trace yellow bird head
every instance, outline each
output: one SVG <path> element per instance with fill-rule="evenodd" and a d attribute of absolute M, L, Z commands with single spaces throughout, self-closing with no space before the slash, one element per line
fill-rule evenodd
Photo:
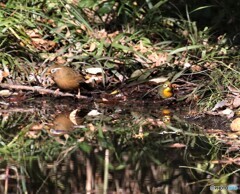
<path fill-rule="evenodd" d="M 171 83 L 168 81 L 166 81 L 159 89 L 158 93 L 161 97 L 165 99 L 165 98 L 169 98 L 173 96 L 173 93 Z"/>

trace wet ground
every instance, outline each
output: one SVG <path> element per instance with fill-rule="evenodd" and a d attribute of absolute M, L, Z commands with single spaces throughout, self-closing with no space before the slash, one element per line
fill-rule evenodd
<path fill-rule="evenodd" d="M 230 184 L 238 185 L 239 181 L 238 168 L 240 164 L 238 158 L 239 151 L 238 134 L 229 134 L 229 121 L 221 117 L 216 117 L 203 114 L 192 115 L 193 108 L 186 105 L 180 105 L 175 102 L 151 101 L 111 101 L 86 99 L 82 100 L 75 100 L 71 98 L 52 98 L 36 98 L 16 103 L 1 103 L 1 145 L 0 149 L 1 163 L 1 192 L 16 193 L 131 193 L 211 193 L 210 186 L 226 186 Z"/>

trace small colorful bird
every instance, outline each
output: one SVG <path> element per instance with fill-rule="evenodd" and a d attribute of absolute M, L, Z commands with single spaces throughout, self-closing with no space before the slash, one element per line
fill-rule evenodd
<path fill-rule="evenodd" d="M 158 93 L 161 97 L 165 99 L 168 98 L 172 97 L 173 95 L 172 87 L 171 82 L 167 81 L 159 88 L 159 89 Z"/>

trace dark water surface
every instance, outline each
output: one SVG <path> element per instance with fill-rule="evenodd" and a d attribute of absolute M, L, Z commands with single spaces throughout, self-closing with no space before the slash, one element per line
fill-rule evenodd
<path fill-rule="evenodd" d="M 129 194 L 148 193 L 212 193 L 210 189 L 217 191 L 217 186 L 237 185 L 240 181 L 238 170 L 239 165 L 238 156 L 239 149 L 229 151 L 229 145 L 218 138 L 215 133 L 208 134 L 208 130 L 225 130 L 230 123 L 218 118 L 203 117 L 191 117 L 187 116 L 190 107 L 166 106 L 158 103 L 148 102 L 115 103 L 84 101 L 76 101 L 70 98 L 56 99 L 44 98 L 46 99 L 34 99 L 18 104 L 1 104 L 1 125 L 0 154 L 1 160 L 0 193 L 115 193 Z"/>

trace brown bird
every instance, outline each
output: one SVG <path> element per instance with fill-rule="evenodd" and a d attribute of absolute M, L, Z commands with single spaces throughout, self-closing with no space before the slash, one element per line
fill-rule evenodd
<path fill-rule="evenodd" d="M 84 77 L 80 74 L 71 68 L 69 67 L 57 65 L 53 65 L 48 69 L 47 74 L 50 74 L 53 80 L 59 88 L 63 90 L 68 91 L 74 90 L 79 88 L 80 84 L 84 82 Z"/>

